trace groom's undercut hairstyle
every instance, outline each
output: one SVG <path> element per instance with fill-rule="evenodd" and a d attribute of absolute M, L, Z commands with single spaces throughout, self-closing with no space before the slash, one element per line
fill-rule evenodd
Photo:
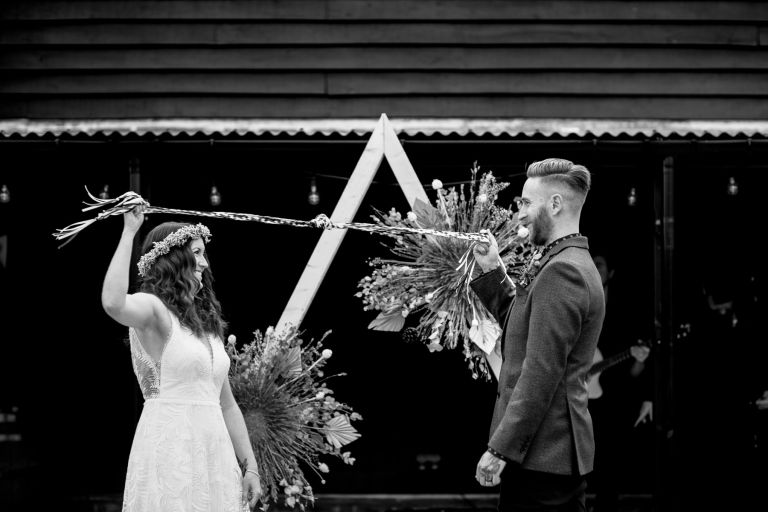
<path fill-rule="evenodd" d="M 543 182 L 552 185 L 559 185 L 565 199 L 575 207 L 576 211 L 580 210 L 583 205 L 591 185 L 591 175 L 588 169 L 582 165 L 576 164 L 568 160 L 556 158 L 551 158 L 531 163 L 527 170 L 527 178 L 541 178 Z"/>

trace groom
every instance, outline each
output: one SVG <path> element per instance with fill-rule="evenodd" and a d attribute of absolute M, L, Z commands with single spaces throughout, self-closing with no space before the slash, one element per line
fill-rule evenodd
<path fill-rule="evenodd" d="M 475 246 L 474 257 L 484 273 L 470 284 L 483 303 L 503 328 L 502 341 L 503 360 L 487 450 L 477 465 L 476 478 L 484 487 L 500 484 L 499 510 L 585 511 L 585 475 L 593 469 L 594 445 L 592 425 L 587 406 L 586 374 L 592 363 L 605 312 L 605 305 L 601 279 L 589 253 L 587 239 L 579 233 L 579 219 L 591 182 L 589 170 L 566 160 L 552 158 L 530 164 L 518 207 L 520 224 L 528 228 L 532 244 L 543 249 L 538 264 L 532 266 L 535 275 L 528 285 L 512 288 L 500 263 L 496 241 Z"/>

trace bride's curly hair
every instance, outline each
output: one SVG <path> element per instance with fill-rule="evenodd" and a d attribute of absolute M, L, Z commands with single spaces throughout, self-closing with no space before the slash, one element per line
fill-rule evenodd
<path fill-rule="evenodd" d="M 216 335 L 223 339 L 227 324 L 222 317 L 220 304 L 216 297 L 212 286 L 214 281 L 210 265 L 203 273 L 202 288 L 198 291 L 200 284 L 194 273 L 196 267 L 195 256 L 189 247 L 191 240 L 182 246 L 173 246 L 168 253 L 157 258 L 141 280 L 139 291 L 155 294 L 179 319 L 180 323 L 199 336 L 208 333 Z M 155 242 L 161 241 L 170 234 L 190 223 L 166 222 L 155 227 L 147 235 L 142 246 L 141 255 L 145 254 L 153 248 Z M 209 260 L 206 252 L 205 259 Z"/>

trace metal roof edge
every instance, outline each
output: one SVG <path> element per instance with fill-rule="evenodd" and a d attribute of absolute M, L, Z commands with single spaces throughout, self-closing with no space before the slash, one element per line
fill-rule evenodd
<path fill-rule="evenodd" d="M 666 137 L 673 135 L 716 136 L 768 136 L 768 120 L 684 120 L 650 119 L 518 118 L 394 118 L 389 120 L 397 132 L 408 135 L 464 135 L 583 136 L 627 136 Z M 378 118 L 292 119 L 200 119 L 196 118 L 71 120 L 41 119 L 0 119 L 0 135 L 7 137 L 13 136 L 110 135 L 199 135 L 279 135 L 314 134 L 365 135 L 371 133 L 378 122 Z"/>

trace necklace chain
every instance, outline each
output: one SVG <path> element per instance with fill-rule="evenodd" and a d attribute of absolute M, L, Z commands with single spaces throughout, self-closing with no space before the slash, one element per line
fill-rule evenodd
<path fill-rule="evenodd" d="M 561 237 L 553 241 L 548 244 L 542 249 L 540 253 L 542 257 L 548 253 L 552 249 L 561 242 L 581 235 L 578 231 L 577 233 L 572 233 Z"/>
<path fill-rule="evenodd" d="M 535 251 L 528 263 L 523 270 L 519 279 L 520 284 L 525 287 L 531 282 L 540 268 L 543 257 L 557 245 L 565 240 L 579 236 L 583 236 L 577 232 L 559 238 L 549 243 L 542 249 Z"/>

